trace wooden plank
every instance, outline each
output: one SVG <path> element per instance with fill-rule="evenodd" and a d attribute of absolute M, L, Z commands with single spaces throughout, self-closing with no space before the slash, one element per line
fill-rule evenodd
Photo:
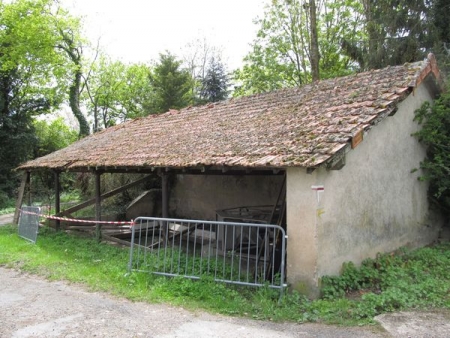
<path fill-rule="evenodd" d="M 60 211 L 60 205 L 61 207 L 60 199 L 61 191 L 60 193 L 61 188 L 60 183 L 60 173 L 59 171 L 55 171 L 54 173 L 55 181 L 55 212 L 57 215 Z M 55 220 L 55 225 L 56 231 L 59 231 L 61 227 L 61 223 L 60 220 Z"/>
<path fill-rule="evenodd" d="M 130 241 L 123 240 L 112 236 L 103 234 L 103 239 L 109 241 L 115 242 L 122 245 L 129 247 L 130 247 L 131 243 Z"/>
<path fill-rule="evenodd" d="M 30 172 L 24 172 L 22 176 L 20 188 L 19 186 L 19 192 L 18 197 L 16 203 L 15 213 L 13 219 L 13 223 L 18 225 L 18 221 L 20 213 L 20 209 L 23 203 L 24 196 L 27 183 L 29 182 Z"/>
<path fill-rule="evenodd" d="M 351 148 L 353 149 L 363 141 L 363 136 L 364 130 L 361 130 L 353 136 L 351 142 Z"/>
<path fill-rule="evenodd" d="M 103 200 L 107 198 L 111 197 L 126 190 L 139 184 L 145 181 L 154 176 L 155 175 L 147 175 L 145 177 L 123 186 L 105 193 L 101 195 L 101 199 Z M 71 213 L 78 211 L 87 207 L 95 204 L 96 202 L 96 197 L 76 205 L 63 211 L 58 214 L 55 215 L 57 216 L 70 216 Z"/>
<path fill-rule="evenodd" d="M 163 172 L 161 176 L 162 184 L 162 217 L 164 218 L 168 218 L 168 195 L 169 197 L 168 190 L 168 175 L 164 173 Z"/>
<path fill-rule="evenodd" d="M 97 221 L 101 221 L 101 203 L 102 199 L 101 194 L 101 172 L 95 172 L 95 207 L 96 219 Z M 102 237 L 101 229 L 102 225 L 101 223 L 96 223 L 96 238 L 99 242 L 100 241 Z"/>

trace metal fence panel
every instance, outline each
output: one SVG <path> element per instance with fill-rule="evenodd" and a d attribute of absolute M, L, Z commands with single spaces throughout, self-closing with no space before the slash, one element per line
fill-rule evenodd
<path fill-rule="evenodd" d="M 21 209 L 19 220 L 18 228 L 18 232 L 19 236 L 34 243 L 36 243 L 39 227 L 39 223 L 41 211 L 40 207 L 27 206 L 23 206 Z"/>
<path fill-rule="evenodd" d="M 129 263 L 129 271 L 139 271 L 168 276 L 182 276 L 187 278 L 198 279 L 202 277 L 211 278 L 217 281 L 241 285 L 258 286 L 268 285 L 269 287 L 281 289 L 285 288 L 285 265 L 286 235 L 284 229 L 276 225 L 247 223 L 208 221 L 145 217 L 138 217 L 132 227 L 132 234 Z"/>

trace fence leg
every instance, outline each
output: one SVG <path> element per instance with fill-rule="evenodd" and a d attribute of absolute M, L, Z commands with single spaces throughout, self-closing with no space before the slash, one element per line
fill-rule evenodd
<path fill-rule="evenodd" d="M 128 273 L 131 273 L 132 268 L 133 254 L 134 245 L 135 237 L 135 227 L 136 226 L 132 225 L 131 243 L 130 250 L 130 254 L 128 266 Z"/>

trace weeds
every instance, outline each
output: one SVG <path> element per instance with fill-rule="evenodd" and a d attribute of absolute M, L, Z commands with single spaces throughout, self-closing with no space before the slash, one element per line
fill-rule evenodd
<path fill-rule="evenodd" d="M 342 275 L 338 277 L 322 277 L 324 299 L 333 300 L 340 299 L 354 295 L 359 295 L 355 301 L 353 306 L 348 309 L 350 316 L 359 319 L 369 319 L 381 313 L 401 310 L 411 308 L 438 307 L 450 307 L 450 271 L 448 267 L 450 263 L 450 244 L 446 243 L 432 247 L 428 247 L 412 251 L 403 250 L 395 254 L 385 254 L 379 255 L 374 259 L 366 259 L 359 269 L 350 263 L 344 265 Z"/>
<path fill-rule="evenodd" d="M 442 244 L 413 251 L 402 250 L 394 254 L 385 254 L 365 260 L 359 268 L 351 263 L 345 263 L 340 277 L 322 277 L 323 295 L 322 299 L 311 301 L 297 293 L 286 293 L 279 302 L 279 291 L 267 287 L 257 288 L 234 286 L 213 282 L 213 277 L 204 275 L 198 280 L 180 278 L 167 278 L 146 273 L 126 273 L 129 254 L 128 249 L 97 243 L 94 239 L 82 238 L 62 233 L 56 233 L 46 227 L 41 231 L 36 246 L 17 236 L 17 228 L 13 226 L 2 226 L 0 230 L 0 265 L 17 268 L 44 276 L 50 279 L 63 279 L 78 283 L 83 283 L 93 290 L 105 291 L 134 300 L 153 302 L 164 302 L 193 309 L 200 308 L 212 312 L 249 317 L 259 319 L 279 321 L 311 322 L 318 321 L 329 323 L 358 325 L 372 323 L 375 315 L 386 312 L 408 309 L 437 307 L 450 308 L 450 243 Z M 196 271 L 204 271 L 205 268 L 189 260 Z M 157 261 L 153 264 L 162 264 Z"/>

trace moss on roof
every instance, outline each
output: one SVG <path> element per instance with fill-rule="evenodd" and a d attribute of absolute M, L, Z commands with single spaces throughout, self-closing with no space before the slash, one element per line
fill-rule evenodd
<path fill-rule="evenodd" d="M 370 129 L 375 123 L 387 116 L 410 94 L 412 90 L 431 73 L 437 79 L 439 75 L 433 55 L 420 62 L 391 67 L 318 82 L 298 88 L 289 88 L 267 93 L 232 99 L 218 103 L 186 108 L 179 111 L 172 110 L 164 114 L 150 116 L 126 122 L 91 135 L 63 149 L 21 165 L 18 169 L 29 170 L 41 168 L 72 170 L 81 170 L 90 167 L 109 169 L 114 168 L 140 168 L 165 167 L 180 168 L 204 166 L 232 166 L 257 168 L 316 167 L 328 161 L 348 144 L 358 132 Z"/>

